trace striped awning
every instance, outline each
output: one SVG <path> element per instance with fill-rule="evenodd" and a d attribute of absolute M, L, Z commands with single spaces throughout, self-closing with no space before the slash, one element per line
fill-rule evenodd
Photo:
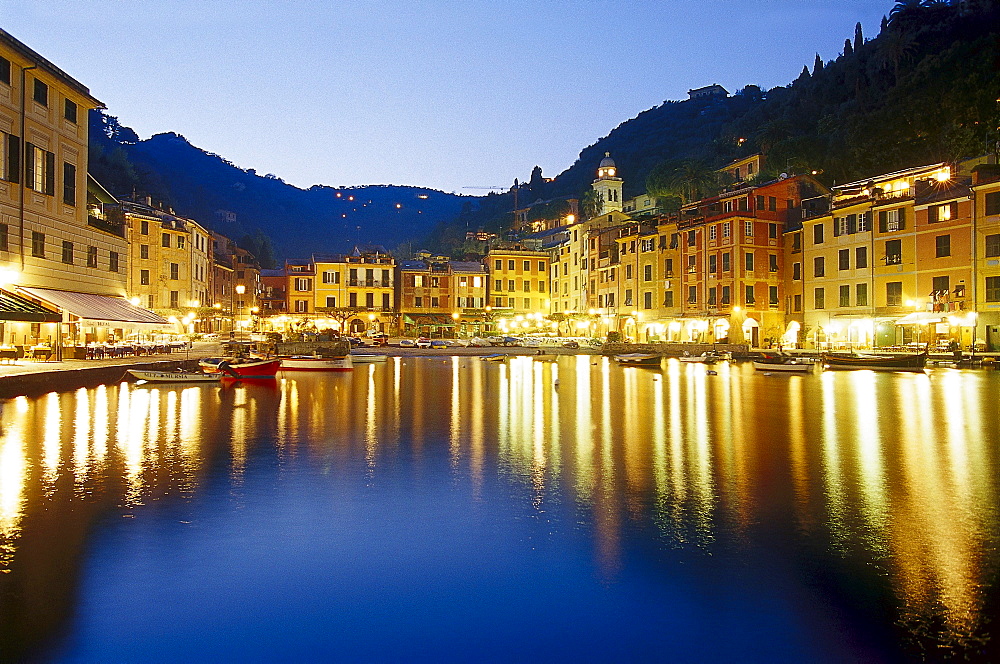
<path fill-rule="evenodd" d="M 63 317 L 57 312 L 46 308 L 8 291 L 0 289 L 0 321 L 12 321 L 41 323 L 60 322 Z"/>
<path fill-rule="evenodd" d="M 170 325 L 169 321 L 151 311 L 133 305 L 124 298 L 93 294 L 50 289 L 21 287 L 20 290 L 31 296 L 48 303 L 77 318 L 81 324 L 102 327 L 141 329 L 160 329 Z"/>

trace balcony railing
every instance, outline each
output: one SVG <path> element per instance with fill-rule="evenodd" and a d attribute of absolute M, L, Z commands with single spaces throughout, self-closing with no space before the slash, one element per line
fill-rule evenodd
<path fill-rule="evenodd" d="M 123 238 L 125 237 L 125 223 L 123 214 L 116 215 L 117 210 L 109 210 L 102 216 L 92 213 L 88 213 L 88 225 Z"/>
<path fill-rule="evenodd" d="M 359 287 L 390 288 L 393 286 L 392 280 L 381 280 L 353 279 L 349 279 L 347 283 L 348 286 Z"/>

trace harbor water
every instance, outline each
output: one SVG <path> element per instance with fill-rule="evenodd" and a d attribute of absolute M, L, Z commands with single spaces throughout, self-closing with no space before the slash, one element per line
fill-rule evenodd
<path fill-rule="evenodd" d="M 666 359 L 660 369 L 622 368 L 603 357 L 567 355 L 549 363 L 522 357 L 494 363 L 471 357 L 398 357 L 343 373 L 298 375 L 233 385 L 112 385 L 3 401 L 0 413 L 0 660 L 95 661 L 693 661 L 794 662 L 995 660 L 999 650 L 1000 372 L 939 368 L 920 373 L 830 372 L 785 375 L 755 372 L 749 363 L 686 364 Z"/>

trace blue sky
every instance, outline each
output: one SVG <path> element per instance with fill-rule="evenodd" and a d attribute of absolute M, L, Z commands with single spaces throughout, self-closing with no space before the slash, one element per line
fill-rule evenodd
<path fill-rule="evenodd" d="M 245 168 L 275 174 L 294 185 L 408 184 L 472 194 L 462 187 L 508 185 L 516 177 L 525 180 L 536 163 L 551 177 L 570 166 L 582 150 L 625 120 L 668 99 L 684 99 L 688 89 L 718 82 L 732 92 L 751 82 L 765 88 L 786 84 L 819 52 L 826 60 L 836 57 L 859 20 L 870 39 L 893 3 L 885 0 L 700 0 L 543 2 L 287 0 L 0 0 L 0 26 L 78 79 L 142 137 L 171 130 Z"/>

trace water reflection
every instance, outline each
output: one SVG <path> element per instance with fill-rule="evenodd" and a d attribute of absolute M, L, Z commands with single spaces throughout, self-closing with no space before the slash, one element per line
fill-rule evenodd
<path fill-rule="evenodd" d="M 745 366 L 723 364 L 713 376 L 702 366 L 667 360 L 661 370 L 616 367 L 605 358 L 577 356 L 546 364 L 527 357 L 496 364 L 458 357 L 433 360 L 401 359 L 359 367 L 350 375 L 293 377 L 268 386 L 150 388 L 125 384 L 4 402 L 0 421 L 0 570 L 9 580 L 28 564 L 18 556 L 20 543 L 47 535 L 46 512 L 78 520 L 87 504 L 96 514 L 112 506 L 136 517 L 149 502 L 170 494 L 194 500 L 215 467 L 223 467 L 234 492 L 265 457 L 290 472 L 300 464 L 315 464 L 349 482 L 353 467 L 362 466 L 369 481 L 401 462 L 432 479 L 437 459 L 445 459 L 453 486 L 483 510 L 485 493 L 498 482 L 509 483 L 513 497 L 532 518 L 550 521 L 568 509 L 571 527 L 591 537 L 595 571 L 610 583 L 628 566 L 627 545 L 649 526 L 662 546 L 699 552 L 751 552 L 775 547 L 826 552 L 825 567 L 851 569 L 859 559 L 871 570 L 866 582 L 882 588 L 906 637 L 924 646 L 964 648 L 985 634 L 984 607 L 996 598 L 997 544 L 997 429 L 994 417 L 997 374 L 946 370 L 927 375 L 882 375 L 862 371 L 801 376 L 761 377 Z M 0 607 L 8 607 L 13 586 L 0 584 Z M 32 592 L 66 595 L 43 585 Z"/>

